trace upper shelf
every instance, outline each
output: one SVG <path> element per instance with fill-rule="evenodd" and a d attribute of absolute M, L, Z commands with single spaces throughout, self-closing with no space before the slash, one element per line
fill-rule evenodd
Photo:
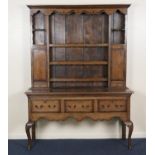
<path fill-rule="evenodd" d="M 127 45 L 124 43 L 111 43 L 112 48 L 125 48 L 123 47 Z M 36 48 L 45 49 L 47 48 L 47 45 L 46 44 L 42 45 L 38 44 L 37 46 L 37 44 L 33 44 L 32 47 L 32 49 L 38 49 Z M 94 46 L 92 47 L 101 47 L 96 45 Z M 104 47 L 108 47 L 108 43 L 107 46 L 101 46 Z M 55 46 L 50 46 L 53 47 Z M 59 46 L 62 47 L 63 47 L 63 46 Z M 55 47 L 57 47 L 56 45 Z M 69 46 L 68 48 L 70 48 Z M 66 46 L 66 45 L 65 44 L 65 46 Z M 79 47 L 79 46 L 78 45 L 78 47 Z M 85 46 L 84 45 L 84 47 L 85 47 Z M 90 46 L 89 45 L 89 47 L 90 47 Z M 64 47 L 64 48 L 65 48 L 66 47 Z"/>
<path fill-rule="evenodd" d="M 34 29 L 31 31 L 46 31 L 46 29 L 40 29 L 36 28 L 38 29 Z"/>
<path fill-rule="evenodd" d="M 51 44 L 48 46 L 53 47 L 69 48 L 73 47 L 77 48 L 82 47 L 80 48 L 85 47 L 107 47 L 108 45 L 108 43 L 104 44 Z"/>
<path fill-rule="evenodd" d="M 125 31 L 125 29 L 114 29 L 116 28 L 112 29 L 112 31 Z"/>

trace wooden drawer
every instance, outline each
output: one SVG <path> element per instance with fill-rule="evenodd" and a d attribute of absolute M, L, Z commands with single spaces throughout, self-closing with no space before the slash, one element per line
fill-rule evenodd
<path fill-rule="evenodd" d="M 126 111 L 127 109 L 126 100 L 99 100 L 98 103 L 98 108 L 99 112 L 116 112 L 114 111 L 118 112 L 117 111 L 121 112 L 122 111 Z"/>
<path fill-rule="evenodd" d="M 32 112 L 60 112 L 60 104 L 58 100 L 36 100 L 32 101 Z"/>
<path fill-rule="evenodd" d="M 93 100 L 66 100 L 65 103 L 65 111 L 68 112 L 93 112 Z"/>

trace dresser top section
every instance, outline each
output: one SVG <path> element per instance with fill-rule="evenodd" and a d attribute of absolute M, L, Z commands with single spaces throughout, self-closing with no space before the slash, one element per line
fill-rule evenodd
<path fill-rule="evenodd" d="M 66 14 L 70 14 L 74 13 L 79 14 L 97 14 L 103 13 L 110 14 L 108 15 L 115 13 L 113 12 L 119 11 L 124 14 L 127 14 L 127 8 L 131 5 L 129 4 L 112 4 L 108 5 L 27 5 L 31 10 L 31 15 L 35 14 L 36 12 L 40 11 L 46 15 L 49 15 L 55 13 Z"/>

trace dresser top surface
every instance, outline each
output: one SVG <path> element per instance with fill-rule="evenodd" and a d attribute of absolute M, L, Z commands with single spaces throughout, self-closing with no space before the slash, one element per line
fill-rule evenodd
<path fill-rule="evenodd" d="M 112 88 L 114 89 L 102 88 L 38 88 L 32 89 L 30 88 L 29 90 L 25 92 L 28 95 L 35 95 L 33 94 L 41 95 L 45 95 L 43 94 L 50 95 L 77 95 L 75 94 L 79 95 L 83 95 L 102 94 L 104 95 L 109 94 L 125 94 L 129 95 L 133 93 L 134 92 L 127 88 L 125 89 L 116 89 Z"/>
<path fill-rule="evenodd" d="M 101 4 L 95 5 L 91 4 L 89 5 L 27 5 L 28 7 L 32 9 L 39 8 L 65 8 L 63 9 L 67 8 L 65 9 L 70 8 L 92 8 L 90 7 L 95 8 L 127 8 L 131 5 L 129 4 L 103 4 L 105 5 Z"/>

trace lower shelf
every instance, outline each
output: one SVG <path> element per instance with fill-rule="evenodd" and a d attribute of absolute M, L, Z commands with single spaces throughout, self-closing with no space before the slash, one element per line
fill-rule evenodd
<path fill-rule="evenodd" d="M 106 78 L 53 78 L 49 80 L 52 82 L 89 82 L 96 81 L 94 82 L 99 81 L 108 81 L 108 79 Z"/>

